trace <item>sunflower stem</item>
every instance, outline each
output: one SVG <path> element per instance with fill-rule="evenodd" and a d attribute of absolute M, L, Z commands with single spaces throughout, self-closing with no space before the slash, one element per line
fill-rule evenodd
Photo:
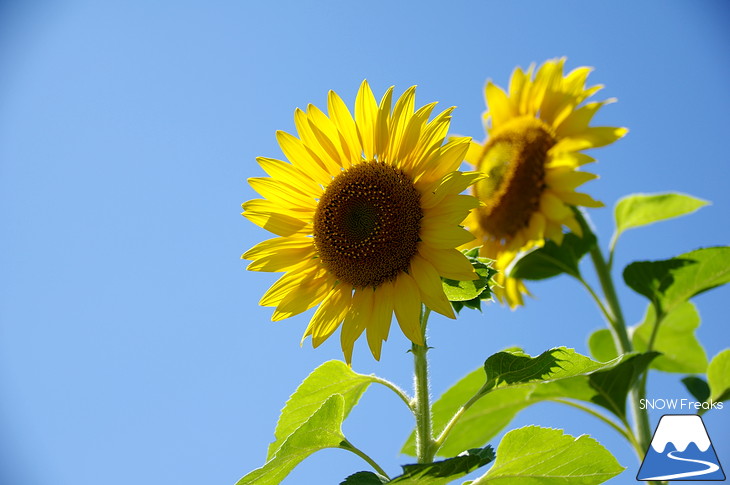
<path fill-rule="evenodd" d="M 633 346 L 628 335 L 626 324 L 616 291 L 610 267 L 597 243 L 590 249 L 590 255 L 605 298 L 607 313 L 605 314 L 612 332 L 617 349 L 624 354 L 634 351 Z M 634 434 L 643 453 L 647 450 L 651 439 L 651 432 L 647 409 L 640 409 L 640 400 L 645 397 L 646 392 L 644 383 L 645 383 L 646 374 L 640 377 L 631 390 L 629 399 L 631 403 L 632 414 L 634 422 Z M 582 211 L 576 211 L 576 217 L 584 233 L 594 234 Z"/>
<path fill-rule="evenodd" d="M 416 420 L 416 447 L 418 463 L 432 463 L 436 451 L 432 431 L 427 357 L 428 347 L 426 341 L 426 327 L 430 310 L 424 306 L 421 315 L 421 328 L 423 345 L 412 344 L 412 351 L 414 358 L 414 408 Z"/>

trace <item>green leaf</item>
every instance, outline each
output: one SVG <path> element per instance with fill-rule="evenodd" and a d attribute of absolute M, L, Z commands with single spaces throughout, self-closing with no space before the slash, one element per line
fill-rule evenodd
<path fill-rule="evenodd" d="M 628 196 L 618 201 L 614 210 L 616 229 L 613 238 L 614 242 L 625 230 L 689 214 L 708 204 L 709 202 L 687 195 L 676 193 L 667 193 L 663 194 L 636 194 Z"/>
<path fill-rule="evenodd" d="M 648 298 L 655 306 L 658 313 L 669 313 L 673 308 L 698 294 L 726 283 L 730 281 L 730 247 L 711 247 L 690 252 L 668 260 L 633 262 L 624 269 L 624 279 L 628 286 Z"/>
<path fill-rule="evenodd" d="M 607 371 L 594 373 L 588 377 L 590 387 L 597 393 L 589 400 L 603 407 L 620 417 L 625 418 L 626 398 L 631 387 L 654 359 L 659 355 L 656 351 L 647 353 L 630 355 L 619 364 Z"/>
<path fill-rule="evenodd" d="M 363 471 L 355 473 L 349 476 L 342 482 L 338 485 L 381 485 L 389 482 L 387 478 L 373 472 L 367 471 Z"/>
<path fill-rule="evenodd" d="M 457 478 L 461 477 L 493 461 L 495 457 L 494 451 L 491 446 L 468 450 L 458 456 L 428 464 L 416 464 L 403 466 L 404 473 L 387 483 L 397 483 L 401 485 L 444 485 L 450 483 Z"/>
<path fill-rule="evenodd" d="M 459 408 L 477 394 L 482 396 L 468 409 L 453 427 L 438 452 L 442 456 L 454 455 L 466 449 L 481 446 L 504 428 L 520 410 L 547 397 L 541 396 L 536 400 L 531 400 L 531 394 L 536 387 L 536 383 L 566 380 L 600 370 L 607 369 L 617 364 L 619 360 L 603 364 L 576 353 L 573 349 L 555 348 L 533 358 L 519 350 L 502 351 L 488 358 L 483 369 L 472 372 L 444 393 L 432 406 L 432 426 L 437 435 L 441 433 Z M 411 434 L 400 452 L 415 456 L 415 434 Z"/>
<path fill-rule="evenodd" d="M 564 236 L 561 246 L 549 239 L 544 246 L 525 255 L 516 262 L 509 274 L 510 277 L 528 280 L 539 280 L 553 277 L 562 273 L 566 273 L 575 277 L 581 277 L 578 265 L 580 260 L 597 243 L 594 234 L 588 234 L 582 238 L 573 233 L 569 233 Z"/>
<path fill-rule="evenodd" d="M 304 380 L 288 400 L 281 414 L 275 430 L 275 441 L 270 444 L 267 456 L 267 460 L 271 459 L 277 452 L 287 438 L 293 433 L 318 410 L 329 397 L 335 394 L 341 395 L 344 400 L 344 419 L 359 400 L 361 396 L 370 384 L 374 381 L 374 377 L 356 373 L 343 362 L 334 360 L 326 362 L 318 367 L 308 376 Z"/>
<path fill-rule="evenodd" d="M 532 357 L 520 351 L 505 351 L 492 355 L 485 361 L 484 368 L 487 377 L 487 381 L 481 392 L 485 393 L 494 388 L 516 385 L 533 382 L 547 382 L 590 373 L 611 366 L 616 362 L 606 364 L 594 361 L 570 349 L 562 347 L 549 350 L 536 357 Z"/>
<path fill-rule="evenodd" d="M 462 251 L 468 259 L 479 279 L 466 281 L 459 281 L 446 278 L 442 278 L 442 287 L 447 297 L 458 313 L 464 306 L 481 310 L 481 300 L 486 300 L 491 299 L 491 291 L 490 286 L 492 277 L 496 274 L 496 270 L 492 267 L 493 261 L 487 258 L 479 257 L 478 254 L 479 248 L 475 248 Z"/>
<path fill-rule="evenodd" d="M 589 485 L 601 483 L 619 474 L 624 470 L 611 453 L 595 440 L 585 435 L 576 438 L 556 429 L 527 426 L 507 433 L 497 448 L 497 458 L 493 466 L 486 474 L 472 482 L 472 485 L 498 484 L 515 485 Z"/>
<path fill-rule="evenodd" d="M 303 460 L 313 453 L 322 449 L 342 447 L 345 438 L 340 428 L 345 416 L 345 399 L 342 395 L 336 394 L 331 396 L 302 424 L 292 433 L 286 439 L 272 458 L 268 460 L 264 466 L 249 473 L 238 481 L 236 485 L 277 485 Z"/>
<path fill-rule="evenodd" d="M 631 387 L 659 353 L 651 352 L 642 354 L 624 354 L 618 364 L 612 360 L 612 367 L 584 376 L 580 376 L 536 386 L 531 396 L 532 400 L 547 400 L 555 398 L 565 398 L 578 400 L 596 404 L 605 408 L 623 420 L 626 416 L 626 398 Z"/>
<path fill-rule="evenodd" d="M 711 392 L 708 383 L 704 380 L 695 376 L 687 376 L 680 381 L 682 382 L 693 397 L 700 403 L 706 402 L 710 398 Z"/>
<path fill-rule="evenodd" d="M 715 356 L 708 365 L 707 374 L 708 381 L 711 391 L 710 400 L 714 402 L 720 402 L 730 398 L 730 349 L 725 349 Z"/>
<path fill-rule="evenodd" d="M 707 370 L 708 361 L 704 349 L 695 336 L 695 330 L 700 326 L 700 317 L 694 305 L 689 302 L 684 302 L 675 307 L 671 312 L 662 319 L 654 341 L 653 349 L 661 353 L 651 364 L 651 368 L 665 372 L 688 373 L 703 373 Z M 647 309 L 643 322 L 633 331 L 632 340 L 636 351 L 643 352 L 647 350 L 656 319 L 656 312 L 651 304 Z"/>
<path fill-rule="evenodd" d="M 590 352 L 594 359 L 600 362 L 607 362 L 616 358 L 619 354 L 617 351 L 614 339 L 609 329 L 600 329 L 589 335 L 588 345 Z"/>

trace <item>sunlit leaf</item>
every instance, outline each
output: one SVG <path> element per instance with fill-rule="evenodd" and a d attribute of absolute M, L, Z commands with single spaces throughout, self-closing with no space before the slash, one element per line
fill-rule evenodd
<path fill-rule="evenodd" d="M 531 396 L 534 400 L 556 398 L 573 399 L 595 404 L 603 407 L 622 419 L 626 417 L 626 401 L 629 391 L 638 378 L 647 368 L 653 359 L 660 354 L 654 352 L 639 354 L 627 354 L 622 356 L 620 362 L 607 369 L 596 372 L 586 376 L 580 376 L 548 383 L 536 387 Z"/>
<path fill-rule="evenodd" d="M 684 302 L 675 307 L 662 321 L 656 335 L 652 349 L 661 353 L 651 364 L 651 368 L 667 372 L 688 373 L 705 373 L 708 362 L 704 349 L 695 336 L 695 330 L 700 326 L 700 317 L 694 305 L 689 302 Z M 633 332 L 632 337 L 633 344 L 636 351 L 643 352 L 647 350 L 656 319 L 655 309 L 650 304 L 643 321 Z"/>
<path fill-rule="evenodd" d="M 614 339 L 609 329 L 600 329 L 590 334 L 588 341 L 588 347 L 593 358 L 600 362 L 606 362 L 616 358 L 619 355 L 617 351 Z"/>
<path fill-rule="evenodd" d="M 673 308 L 698 294 L 726 283 L 730 281 L 730 247 L 711 247 L 690 252 L 668 260 L 633 262 L 624 269 L 624 279 L 628 286 L 649 299 L 655 306 L 658 312 L 669 313 Z"/>
<path fill-rule="evenodd" d="M 344 400 L 343 409 L 344 419 L 359 400 L 361 396 L 370 384 L 374 381 L 374 377 L 355 373 L 352 369 L 342 362 L 333 360 L 324 363 L 307 376 L 290 398 L 282 411 L 275 430 L 275 441 L 270 444 L 267 456 L 267 460 L 271 459 L 287 438 L 316 412 L 329 397 L 335 394 L 341 395 Z"/>
<path fill-rule="evenodd" d="M 689 214 L 708 204 L 708 202 L 691 196 L 677 193 L 666 193 L 664 194 L 634 194 L 619 200 L 615 207 L 614 212 L 616 227 L 616 232 L 613 238 L 615 242 L 621 233 L 629 229 Z"/>
<path fill-rule="evenodd" d="M 341 430 L 341 426 L 345 416 L 345 399 L 342 395 L 336 394 L 329 397 L 311 416 L 286 438 L 273 457 L 268 460 L 264 466 L 249 473 L 238 481 L 236 485 L 277 485 L 303 460 L 315 452 L 327 448 L 340 448 L 345 440 Z"/>
<path fill-rule="evenodd" d="M 508 485 L 584 485 L 599 484 L 621 473 L 624 469 L 617 461 L 614 456 L 599 443 L 586 435 L 575 437 L 565 434 L 560 430 L 530 426 L 508 432 L 499 444 L 495 463 L 486 474 L 472 482 L 471 485 L 503 484 Z"/>
<path fill-rule="evenodd" d="M 719 402 L 730 399 L 730 349 L 725 349 L 715 356 L 708 365 L 707 374 L 708 381 L 711 391 L 710 401 Z"/>

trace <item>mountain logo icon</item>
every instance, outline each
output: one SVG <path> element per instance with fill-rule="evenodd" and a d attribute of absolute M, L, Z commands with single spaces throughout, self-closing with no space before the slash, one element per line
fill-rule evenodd
<path fill-rule="evenodd" d="M 640 481 L 693 480 L 700 481 L 724 481 L 726 478 L 702 419 L 699 415 L 664 415 L 660 420 L 636 478 Z"/>

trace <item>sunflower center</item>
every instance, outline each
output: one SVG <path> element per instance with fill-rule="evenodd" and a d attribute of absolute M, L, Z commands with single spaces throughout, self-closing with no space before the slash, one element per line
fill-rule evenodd
<path fill-rule="evenodd" d="M 488 174 L 489 178 L 477 183 L 474 188 L 475 195 L 486 204 L 479 212 L 479 223 L 483 229 L 498 239 L 509 239 L 528 224 L 532 215 L 539 209 L 540 197 L 545 187 L 545 166 L 550 148 L 555 145 L 556 141 L 548 126 L 541 121 L 532 117 L 523 117 L 512 120 L 494 132 L 487 143 L 477 169 Z"/>
<path fill-rule="evenodd" d="M 322 263 L 342 282 L 357 287 L 376 287 L 387 281 L 392 280 L 401 272 L 407 270 L 411 260 L 417 252 L 421 217 L 420 195 L 409 176 L 399 169 L 390 165 L 374 161 L 368 161 L 356 165 L 338 175 L 326 189 L 318 204 L 314 218 L 314 242 Z"/>

